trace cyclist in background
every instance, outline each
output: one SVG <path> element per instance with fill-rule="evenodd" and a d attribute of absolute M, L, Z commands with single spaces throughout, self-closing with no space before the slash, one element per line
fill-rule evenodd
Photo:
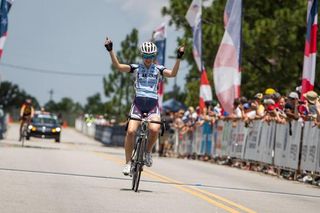
<path fill-rule="evenodd" d="M 20 118 L 21 122 L 20 125 L 19 138 L 20 142 L 22 138 L 21 132 L 22 134 L 22 128 L 25 122 L 30 123 L 32 116 L 33 118 L 34 112 L 34 107 L 32 105 L 32 100 L 28 98 L 29 99 L 26 99 L 24 104 L 22 106 L 20 110 Z"/>
<path fill-rule="evenodd" d="M 158 65 L 154 63 L 157 53 L 157 48 L 155 44 L 151 42 L 145 42 L 141 45 L 140 50 L 143 61 L 143 63 L 126 65 L 128 64 L 120 64 L 113 50 L 113 44 L 110 39 L 106 38 L 105 42 L 105 46 L 109 53 L 114 67 L 119 71 L 134 74 L 135 78 L 135 97 L 130 112 L 129 117 L 142 119 L 142 114 L 147 114 L 147 119 L 155 121 L 160 121 L 160 109 L 159 111 L 157 88 L 161 76 L 168 77 L 175 77 L 179 69 L 181 59 L 184 53 L 184 47 L 179 47 L 177 51 L 177 59 L 172 70 L 168 69 L 161 65 Z M 130 163 L 132 152 L 134 148 L 134 143 L 135 135 L 141 121 L 129 120 L 127 132 L 125 140 L 125 166 L 123 170 L 123 175 L 129 175 L 131 167 Z M 149 126 L 149 141 L 148 141 L 145 159 L 145 165 L 149 167 L 152 166 L 152 159 L 151 152 L 153 147 L 156 142 L 160 128 L 160 124 L 150 123 Z"/>

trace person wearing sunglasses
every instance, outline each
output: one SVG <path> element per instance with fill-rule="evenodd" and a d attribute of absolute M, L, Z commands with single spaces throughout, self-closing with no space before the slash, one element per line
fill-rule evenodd
<path fill-rule="evenodd" d="M 182 46 L 177 49 L 177 59 L 172 69 L 168 69 L 162 65 L 157 65 L 155 61 L 157 53 L 157 48 L 155 44 L 151 42 L 144 42 L 140 47 L 140 51 L 142 58 L 142 63 L 134 64 L 123 64 L 119 62 L 113 50 L 113 42 L 107 37 L 104 44 L 110 55 L 113 66 L 119 71 L 133 74 L 135 78 L 134 86 L 135 90 L 135 96 L 129 115 L 131 117 L 141 119 L 143 114 L 146 114 L 149 120 L 156 121 L 161 121 L 158 100 L 158 92 L 157 94 L 159 80 L 163 77 L 174 77 L 177 75 L 179 68 L 181 59 L 184 53 L 184 47 Z M 125 138 L 125 166 L 123 170 L 124 175 L 130 175 L 130 162 L 134 144 L 135 135 L 141 121 L 133 120 L 129 120 L 126 137 Z M 152 166 L 152 159 L 151 152 L 153 147 L 157 140 L 158 134 L 160 129 L 160 125 L 151 123 L 149 125 L 149 141 L 145 158 L 145 162 L 146 166 Z"/>

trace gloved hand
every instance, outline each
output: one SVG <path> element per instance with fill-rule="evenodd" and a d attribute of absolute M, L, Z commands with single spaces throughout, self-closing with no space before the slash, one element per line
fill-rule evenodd
<path fill-rule="evenodd" d="M 184 47 L 179 47 L 177 51 L 177 59 L 181 59 L 184 54 Z"/>
<path fill-rule="evenodd" d="M 109 51 L 112 51 L 113 47 L 113 44 L 111 40 L 107 37 L 105 43 L 105 49 L 106 47 L 107 51 L 111 52 Z"/>

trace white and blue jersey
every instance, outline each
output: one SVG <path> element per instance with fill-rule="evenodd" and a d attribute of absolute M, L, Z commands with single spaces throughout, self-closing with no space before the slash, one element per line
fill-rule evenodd
<path fill-rule="evenodd" d="M 146 68 L 144 64 L 130 64 L 130 72 L 135 74 L 135 87 L 136 97 L 144 97 L 149 98 L 158 99 L 158 95 L 157 92 L 158 88 L 158 84 L 163 74 L 163 72 L 166 68 L 164 66 L 160 65 L 152 64 L 149 68 Z"/>

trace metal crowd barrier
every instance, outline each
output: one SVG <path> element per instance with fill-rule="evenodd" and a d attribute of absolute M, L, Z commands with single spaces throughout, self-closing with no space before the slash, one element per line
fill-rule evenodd
<path fill-rule="evenodd" d="M 174 150 L 178 156 L 201 155 L 209 155 L 213 157 L 224 158 L 228 157 L 235 158 L 246 161 L 252 161 L 272 165 L 277 167 L 295 170 L 303 170 L 311 172 L 320 172 L 320 128 L 314 127 L 312 122 L 303 123 L 298 121 L 292 121 L 287 124 L 278 124 L 274 122 L 268 123 L 260 120 L 256 120 L 252 122 L 246 127 L 243 121 L 232 122 L 219 120 L 212 127 L 212 132 L 203 132 L 204 126 L 198 126 L 192 131 L 188 131 L 182 135 L 181 130 L 175 130 Z"/>
<path fill-rule="evenodd" d="M 252 121 L 247 127 L 243 121 L 236 122 L 219 120 L 211 127 L 210 131 L 203 126 L 198 126 L 183 133 L 181 130 L 175 129 L 174 134 L 170 142 L 173 146 L 173 151 L 175 155 L 182 156 L 207 155 L 216 158 L 225 158 L 229 157 L 247 161 L 251 161 L 287 169 L 314 172 L 320 172 L 320 128 L 315 127 L 312 122 L 306 122 L 292 121 L 286 124 L 278 124 L 274 122 L 266 122 L 259 120 Z M 75 126 L 77 130 L 96 139 L 107 145 L 114 146 L 123 146 L 124 142 L 125 132 L 124 126 L 117 126 L 111 127 L 93 124 L 89 125 L 80 119 L 76 119 Z"/>
<path fill-rule="evenodd" d="M 117 125 L 111 127 L 111 126 L 98 125 L 94 123 L 88 123 L 84 121 L 81 119 L 76 119 L 75 124 L 75 128 L 82 133 L 91 137 L 98 141 L 99 141 L 108 146 L 124 146 L 125 128 L 126 127 Z"/>
<path fill-rule="evenodd" d="M 3 114 L 0 116 L 0 140 L 4 138 L 4 134 L 5 134 L 7 130 L 8 116 L 9 115 Z"/>

